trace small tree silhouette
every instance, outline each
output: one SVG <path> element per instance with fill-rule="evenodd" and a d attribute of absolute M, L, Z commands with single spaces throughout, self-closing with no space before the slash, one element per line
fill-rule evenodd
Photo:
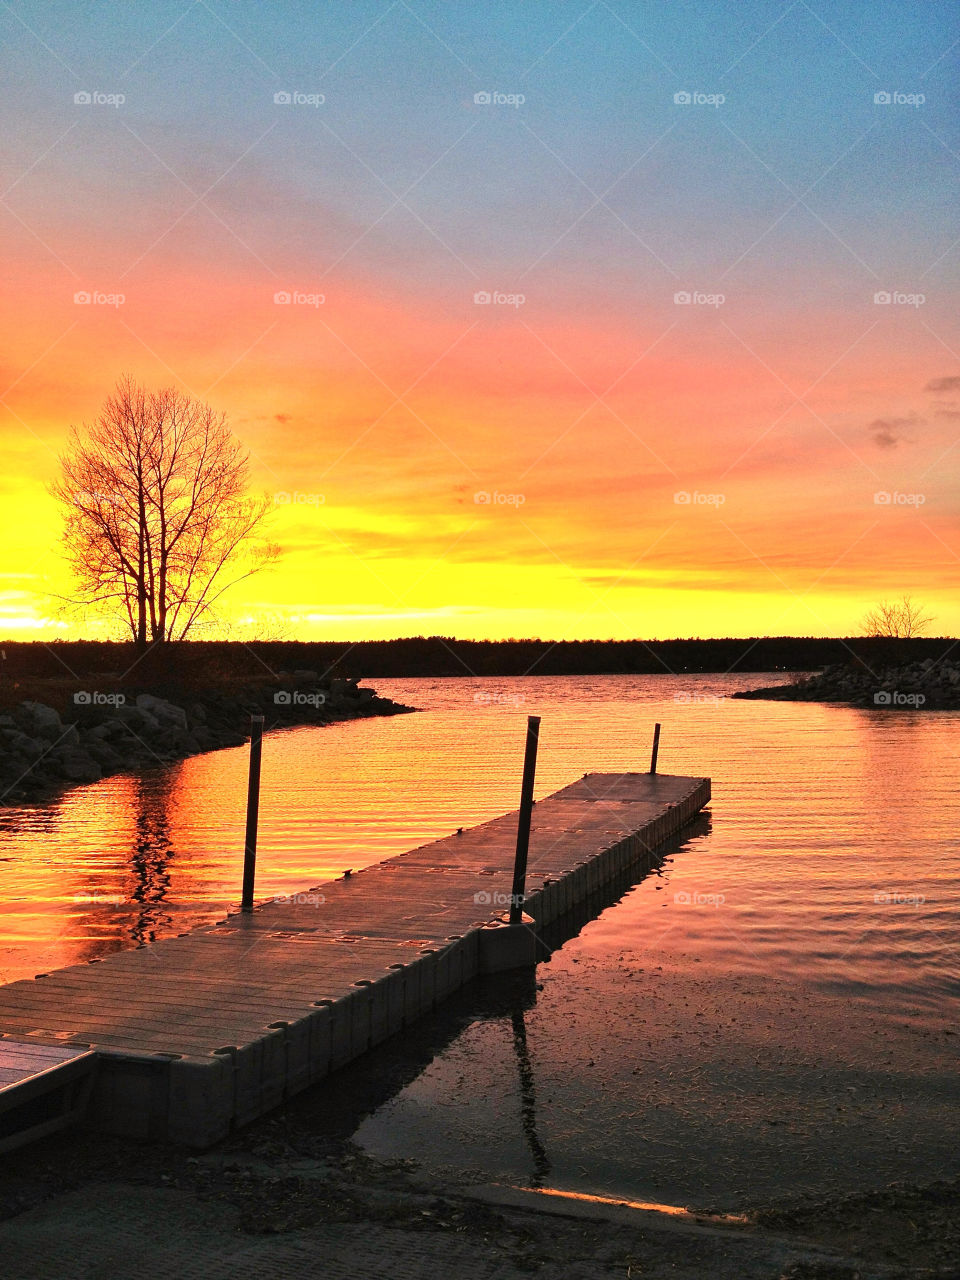
<path fill-rule="evenodd" d="M 898 601 L 890 602 L 883 601 L 864 615 L 861 624 L 866 636 L 905 639 L 917 637 L 926 632 L 934 620 L 932 616 L 925 614 L 922 606 L 915 604 L 910 596 L 905 594 Z"/>
<path fill-rule="evenodd" d="M 148 392 L 125 376 L 93 425 L 72 429 L 71 449 L 61 457 L 61 476 L 50 489 L 65 511 L 63 545 L 80 590 L 68 605 L 118 615 L 139 647 L 185 638 L 229 587 L 265 567 L 277 554 L 276 548 L 257 540 L 270 508 L 269 499 L 246 496 L 249 461 L 222 414 L 172 388 Z"/>

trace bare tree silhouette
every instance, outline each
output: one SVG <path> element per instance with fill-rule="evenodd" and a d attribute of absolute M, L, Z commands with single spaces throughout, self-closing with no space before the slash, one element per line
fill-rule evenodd
<path fill-rule="evenodd" d="M 910 596 L 905 594 L 898 601 L 890 602 L 883 601 L 864 615 L 861 625 L 866 635 L 873 637 L 883 637 L 907 639 L 922 635 L 929 627 L 934 620 L 932 616 L 925 614 L 922 606 L 915 604 Z"/>
<path fill-rule="evenodd" d="M 261 540 L 270 500 L 247 496 L 249 458 L 233 435 L 224 415 L 172 388 L 147 392 L 130 377 L 123 377 L 93 425 L 72 429 L 71 447 L 61 458 L 61 475 L 50 490 L 65 510 L 63 545 L 80 590 L 68 605 L 119 616 L 138 646 L 185 638 L 229 587 L 262 569 L 276 557 L 277 549 Z"/>

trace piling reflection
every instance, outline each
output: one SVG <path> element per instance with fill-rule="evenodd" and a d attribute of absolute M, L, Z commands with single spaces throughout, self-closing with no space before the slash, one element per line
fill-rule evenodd
<path fill-rule="evenodd" d="M 514 1048 L 517 1060 L 520 1090 L 521 1112 L 521 1127 L 533 1160 L 533 1173 L 529 1184 L 535 1188 L 541 1188 L 550 1174 L 551 1164 L 544 1146 L 539 1137 L 537 1125 L 535 1080 L 527 1040 L 525 1018 L 522 1010 L 517 1010 L 511 1016 Z"/>
<path fill-rule="evenodd" d="M 519 1123 L 516 1139 L 529 1153 L 530 1165 L 525 1181 L 532 1188 L 543 1188 L 551 1178 L 552 1162 L 541 1130 L 536 1079 L 536 1047 L 528 1041 L 526 1015 L 536 1006 L 537 970 L 524 970 L 476 979 L 444 1004 L 442 1008 L 287 1104 L 282 1112 L 263 1123 L 282 1127 L 287 1143 L 306 1154 L 353 1139 L 362 1144 L 364 1123 L 377 1123 L 393 1102 L 416 1083 L 467 1028 L 482 1021 L 501 1028 L 511 1044 L 517 1082 L 498 1106 L 505 1127 Z M 651 875 L 661 875 L 673 855 L 693 837 L 706 835 L 710 828 L 709 814 L 701 814 L 679 836 L 661 846 L 645 863 L 627 871 L 538 934 L 545 961 L 603 911 L 617 903 L 623 895 Z"/>

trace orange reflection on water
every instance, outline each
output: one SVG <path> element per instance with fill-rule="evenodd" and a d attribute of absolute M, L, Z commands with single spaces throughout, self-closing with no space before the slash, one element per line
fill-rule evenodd
<path fill-rule="evenodd" d="M 666 772 L 713 776 L 713 822 L 630 896 L 630 925 L 651 948 L 666 947 L 708 968 L 801 977 L 850 995 L 901 1004 L 910 1014 L 941 1015 L 960 989 L 958 839 L 960 805 L 954 737 L 960 715 L 728 700 L 726 694 L 745 685 L 770 683 L 767 676 L 378 681 L 385 693 L 426 710 L 411 715 L 271 733 L 264 743 L 257 896 L 293 893 L 514 808 L 518 800 L 526 714 L 543 716 L 536 794 L 544 795 L 588 772 L 646 769 L 653 721 L 664 723 L 659 766 Z M 132 946 L 218 918 L 239 900 L 248 750 L 239 748 L 197 756 L 177 764 L 76 789 L 50 807 L 0 811 L 0 979 L 7 981 Z M 625 914 L 613 909 L 594 926 L 603 946 L 619 948 Z"/>

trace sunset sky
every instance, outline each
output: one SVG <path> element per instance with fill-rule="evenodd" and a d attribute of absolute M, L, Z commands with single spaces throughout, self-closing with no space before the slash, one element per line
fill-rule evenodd
<path fill-rule="evenodd" d="M 223 410 L 252 457 L 253 486 L 272 496 L 278 567 L 235 590 L 224 612 L 230 634 L 342 639 L 407 635 L 590 637 L 852 633 L 876 600 L 912 592 L 936 618 L 935 633 L 960 633 L 960 339 L 957 335 L 960 169 L 957 97 L 960 13 L 954 4 L 742 2 L 352 0 L 346 4 L 189 0 L 135 4 L 12 0 L 0 8 L 4 72 L 0 417 L 0 638 L 79 634 L 57 619 L 55 596 L 70 589 L 57 544 L 61 516 L 48 492 L 70 425 L 92 420 L 120 375 L 187 391 Z M 82 634 L 110 633 L 90 619 Z"/>

